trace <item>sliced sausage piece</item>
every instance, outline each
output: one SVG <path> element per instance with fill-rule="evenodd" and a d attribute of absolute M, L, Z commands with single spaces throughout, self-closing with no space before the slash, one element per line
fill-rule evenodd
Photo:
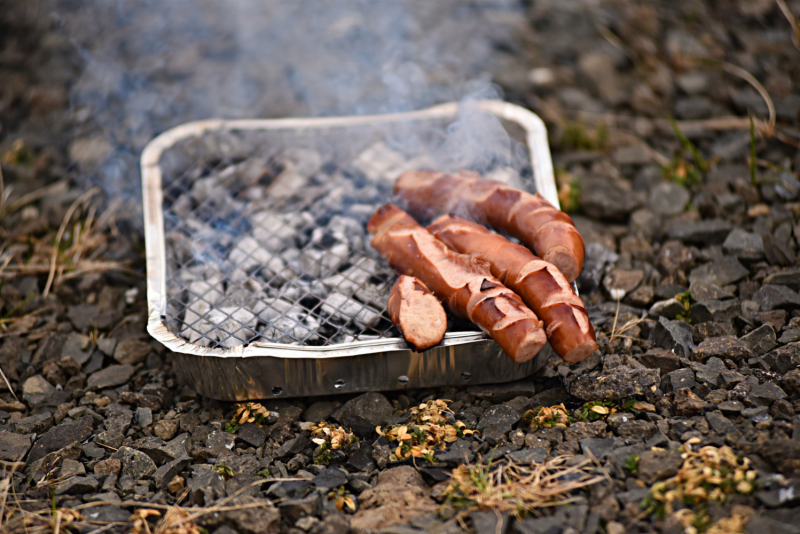
<path fill-rule="evenodd" d="M 459 176 L 430 171 L 408 171 L 396 179 L 394 192 L 398 203 L 416 217 L 429 220 L 432 216 L 450 213 L 458 214 L 514 236 L 545 260 L 553 264 L 572 282 L 577 278 L 583 266 L 585 251 L 584 241 L 568 215 L 557 209 L 538 194 L 531 194 L 508 186 L 498 181 L 466 176 Z"/>
<path fill-rule="evenodd" d="M 537 257 L 525 247 L 512 243 L 502 236 L 491 232 L 483 226 L 452 215 L 446 215 L 437 219 L 427 228 L 431 233 L 452 249 L 489 263 L 493 274 L 504 284 L 518 294 L 525 303 L 543 320 L 547 337 L 553 349 L 561 358 L 570 363 L 579 362 L 591 355 L 598 348 L 594 330 L 582 301 L 573 291 L 564 275 L 553 265 Z"/>
<path fill-rule="evenodd" d="M 393 204 L 386 204 L 377 210 L 368 223 L 367 230 L 375 236 L 370 243 L 398 273 L 418 278 L 444 303 L 457 315 L 471 320 L 490 336 L 515 362 L 524 362 L 534 357 L 546 343 L 546 337 L 541 322 L 516 294 L 491 275 L 487 264 L 451 250 L 402 210 Z"/>
<path fill-rule="evenodd" d="M 440 343 L 444 338 L 447 327 L 447 321 L 445 311 L 441 304 L 426 286 L 418 279 L 410 276 L 400 275 L 393 286 L 387 305 L 387 310 L 393 323 L 401 333 L 409 346 L 415 351 L 424 351 Z"/>

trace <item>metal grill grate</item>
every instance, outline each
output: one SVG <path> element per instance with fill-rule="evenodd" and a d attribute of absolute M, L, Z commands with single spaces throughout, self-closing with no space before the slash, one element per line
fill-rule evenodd
<path fill-rule="evenodd" d="M 352 141 L 358 150 L 341 151 L 340 143 L 320 143 L 320 139 L 305 140 L 306 148 L 274 144 L 275 138 L 252 139 L 253 132 L 218 132 L 210 131 L 201 138 L 173 145 L 162 159 L 163 212 L 166 260 L 166 305 L 162 322 L 172 333 L 195 346 L 227 349 L 256 342 L 282 345 L 331 347 L 356 341 L 399 337 L 384 308 L 396 274 L 370 247 L 365 223 L 376 208 L 390 199 L 393 180 L 403 170 L 437 166 L 429 153 L 438 141 L 435 137 L 424 143 L 413 143 L 413 150 L 376 140 L 374 133 Z M 534 190 L 526 150 L 524 158 L 511 164 L 491 160 L 474 169 Z M 476 331 L 473 325 L 448 316 L 448 333 Z M 170 158 L 184 162 L 171 166 Z"/>

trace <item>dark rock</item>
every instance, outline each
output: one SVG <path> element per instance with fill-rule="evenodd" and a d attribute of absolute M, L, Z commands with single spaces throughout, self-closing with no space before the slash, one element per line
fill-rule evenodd
<path fill-rule="evenodd" d="M 21 461 L 31 447 L 30 437 L 10 432 L 0 430 L 0 460 L 9 461 Z"/>
<path fill-rule="evenodd" d="M 346 464 L 349 469 L 357 471 L 370 471 L 375 468 L 373 457 L 373 447 L 368 443 L 362 442 L 357 450 L 349 456 Z"/>
<path fill-rule="evenodd" d="M 731 323 L 708 322 L 704 322 L 699 324 L 695 324 L 692 328 L 692 339 L 694 343 L 699 344 L 709 338 L 724 336 L 733 336 L 737 333 Z"/>
<path fill-rule="evenodd" d="M 707 339 L 697 346 L 692 356 L 693 361 L 706 362 L 710 357 L 717 357 L 721 359 L 730 359 L 736 361 L 753 357 L 754 353 L 744 342 L 732 336 L 724 336 L 720 337 L 712 338 Z"/>
<path fill-rule="evenodd" d="M 572 384 L 570 390 L 571 394 L 586 401 L 603 400 L 618 400 L 626 397 L 637 396 L 642 396 L 655 390 L 660 382 L 660 372 L 656 369 L 635 369 L 625 366 L 619 366 L 597 376 L 585 375 L 578 377 Z"/>
<path fill-rule="evenodd" d="M 552 515 L 545 517 L 528 517 L 522 521 L 518 521 L 513 524 L 513 532 L 516 534 L 556 534 L 566 530 L 574 532 L 583 532 L 586 525 L 586 518 L 588 511 L 588 505 L 585 503 L 577 503 L 570 506 L 563 506 L 558 508 Z"/>
<path fill-rule="evenodd" d="M 736 228 L 730 232 L 723 244 L 723 249 L 725 253 L 735 256 L 739 259 L 745 261 L 756 261 L 761 260 L 764 256 L 764 248 L 761 236 L 754 233 L 748 232 L 740 228 Z"/>
<path fill-rule="evenodd" d="M 652 335 L 655 346 L 674 352 L 678 357 L 685 358 L 690 358 L 694 345 L 692 338 L 692 327 L 683 321 L 671 321 L 661 317 L 658 321 Z"/>
<path fill-rule="evenodd" d="M 150 344 L 135 338 L 129 338 L 121 341 L 117 344 L 113 356 L 118 363 L 125 365 L 135 365 L 144 361 L 152 349 Z"/>
<path fill-rule="evenodd" d="M 674 182 L 666 181 L 662 181 L 653 187 L 650 192 L 648 202 L 648 206 L 656 213 L 663 216 L 673 216 L 682 213 L 690 198 L 689 192 L 682 186 Z"/>
<path fill-rule="evenodd" d="M 143 428 L 148 427 L 152 424 L 153 420 L 153 416 L 151 408 L 143 407 L 138 407 L 136 413 L 136 420 L 139 426 Z"/>
<path fill-rule="evenodd" d="M 206 445 L 211 455 L 216 457 L 233 449 L 235 440 L 235 436 L 218 428 L 215 428 L 207 434 L 206 441 Z"/>
<path fill-rule="evenodd" d="M 119 459 L 110 458 L 109 459 L 98 461 L 94 466 L 93 470 L 95 474 L 100 475 L 106 475 L 111 474 L 118 475 L 121 469 L 121 463 Z"/>
<path fill-rule="evenodd" d="M 762 458 L 771 464 L 776 471 L 788 476 L 796 477 L 800 476 L 800 441 L 788 439 L 771 439 L 764 443 L 757 446 L 756 451 Z"/>
<path fill-rule="evenodd" d="M 777 400 L 786 398 L 786 394 L 778 385 L 773 382 L 766 382 L 764 383 L 751 386 L 747 401 L 754 406 L 768 406 L 773 402 Z"/>
<path fill-rule="evenodd" d="M 657 319 L 661 317 L 668 319 L 675 319 L 680 314 L 686 312 L 684 305 L 675 299 L 674 298 L 654 303 L 648 311 L 648 315 L 650 318 Z"/>
<path fill-rule="evenodd" d="M 9 425 L 13 431 L 19 434 L 31 434 L 35 433 L 39 435 L 45 432 L 53 426 L 53 418 L 51 414 L 46 412 L 19 419 L 13 419 L 9 421 Z"/>
<path fill-rule="evenodd" d="M 677 415 L 689 417 L 699 414 L 708 404 L 689 389 L 684 388 L 675 391 L 674 400 L 675 412 Z"/>
<path fill-rule="evenodd" d="M 529 465 L 534 462 L 536 463 L 540 463 L 544 461 L 548 454 L 548 450 L 540 447 L 533 447 L 507 453 L 505 457 L 517 463 L 525 465 Z"/>
<path fill-rule="evenodd" d="M 716 406 L 723 414 L 732 415 L 737 415 L 741 412 L 744 407 L 740 402 L 736 401 L 724 401 Z"/>
<path fill-rule="evenodd" d="M 711 387 L 717 387 L 720 383 L 720 378 L 721 374 L 728 371 L 727 367 L 722 360 L 716 357 L 710 357 L 705 365 L 695 364 L 696 380 Z"/>
<path fill-rule="evenodd" d="M 489 400 L 495 403 L 506 402 L 519 396 L 530 397 L 537 393 L 537 388 L 533 380 L 529 379 L 523 379 L 503 384 L 492 384 L 471 386 L 467 389 L 467 393 L 478 399 Z"/>
<path fill-rule="evenodd" d="M 225 483 L 226 494 L 229 498 L 235 495 L 245 495 L 253 497 L 261 497 L 261 487 L 264 482 L 264 478 L 256 475 L 237 475 L 226 480 Z"/>
<path fill-rule="evenodd" d="M 68 356 L 73 358 L 81 365 L 85 364 L 91 357 L 94 351 L 94 343 L 92 343 L 90 337 L 74 333 L 68 336 L 64 343 L 61 353 L 62 358 Z"/>
<path fill-rule="evenodd" d="M 622 440 L 613 437 L 609 438 L 586 438 L 579 441 L 582 454 L 592 454 L 598 461 L 603 462 L 610 453 L 615 449 L 620 447 L 625 444 Z"/>
<path fill-rule="evenodd" d="M 135 480 L 139 480 L 152 474 L 156 471 L 156 465 L 148 455 L 144 453 L 126 446 L 122 446 L 110 457 L 120 461 L 121 465 L 121 476 L 129 476 Z"/>
<path fill-rule="evenodd" d="M 58 484 L 56 488 L 56 495 L 75 495 L 95 492 L 101 484 L 94 476 L 74 476 Z"/>
<path fill-rule="evenodd" d="M 28 458 L 28 462 L 33 462 L 41 458 L 47 454 L 61 449 L 75 442 L 81 443 L 90 437 L 93 431 L 93 425 L 94 421 L 92 417 L 88 415 L 78 420 L 72 421 L 65 421 L 58 425 L 50 429 L 35 443 L 30 452 Z"/>
<path fill-rule="evenodd" d="M 680 240 L 687 244 L 704 246 L 707 245 L 722 244 L 733 227 L 731 223 L 727 221 L 719 219 L 708 219 L 699 221 L 683 222 L 684 221 L 674 223 L 667 228 L 667 234 L 670 239 Z"/>
<path fill-rule="evenodd" d="M 800 327 L 796 327 L 794 328 L 790 328 L 784 331 L 781 336 L 778 340 L 779 343 L 786 344 L 794 342 L 800 341 Z"/>
<path fill-rule="evenodd" d="M 800 295 L 785 286 L 777 285 L 764 285 L 753 295 L 752 300 L 759 304 L 761 310 L 768 311 L 778 308 L 790 310 L 800 308 Z"/>
<path fill-rule="evenodd" d="M 314 484 L 317 489 L 322 490 L 328 490 L 337 488 L 346 484 L 347 482 L 347 475 L 339 469 L 333 468 L 324 468 L 314 479 Z"/>
<path fill-rule="evenodd" d="M 700 281 L 696 281 L 695 283 L 691 284 L 689 290 L 691 291 L 693 299 L 696 301 L 717 300 L 723 300 L 732 298 L 735 296 L 735 292 L 727 287 L 726 288 L 722 288 L 714 284 L 711 284 Z"/>
<path fill-rule="evenodd" d="M 315 423 L 325 421 L 336 409 L 334 403 L 327 401 L 321 401 L 312 403 L 302 414 L 302 418 L 304 421 L 315 422 Z"/>
<path fill-rule="evenodd" d="M 763 490 L 756 493 L 758 499 L 767 506 L 771 508 L 775 508 L 783 506 L 787 506 L 800 503 L 800 481 L 789 481 L 785 486 L 769 490 Z"/>
<path fill-rule="evenodd" d="M 662 450 L 647 450 L 640 454 L 638 473 L 639 478 L 648 485 L 660 480 L 676 475 L 682 464 L 681 453 Z"/>
<path fill-rule="evenodd" d="M 626 439 L 648 439 L 654 435 L 658 430 L 657 426 L 653 423 L 649 421 L 638 419 L 631 419 L 620 424 L 616 430 L 616 434 L 621 438 Z"/>
<path fill-rule="evenodd" d="M 470 462 L 474 459 L 475 455 L 470 446 L 469 442 L 460 438 L 448 446 L 448 448 L 444 451 L 436 451 L 434 455 L 437 460 L 441 462 L 446 462 L 455 465 L 459 465 L 466 462 Z"/>
<path fill-rule="evenodd" d="M 607 425 L 604 421 L 595 421 L 593 422 L 576 422 L 569 426 L 564 432 L 564 437 L 565 441 L 572 441 L 579 442 L 582 440 L 590 438 L 605 438 L 607 435 L 606 429 Z"/>
<path fill-rule="evenodd" d="M 90 375 L 86 385 L 87 390 L 104 389 L 121 385 L 127 383 L 133 375 L 135 370 L 132 365 L 112 365 Z"/>
<path fill-rule="evenodd" d="M 615 298 L 619 295 L 619 298 L 632 291 L 641 283 L 644 277 L 644 272 L 640 270 L 613 269 L 603 280 L 603 285 L 608 294 Z"/>
<path fill-rule="evenodd" d="M 752 407 L 743 409 L 741 412 L 742 417 L 748 419 L 752 419 L 759 416 L 762 416 L 768 413 L 768 407 L 763 405 L 761 406 Z"/>
<path fill-rule="evenodd" d="M 293 524 L 303 517 L 315 515 L 319 500 L 317 495 L 313 494 L 301 499 L 289 499 L 284 501 L 279 504 L 280 516 L 283 519 Z"/>
<path fill-rule="evenodd" d="M 490 425 L 495 425 L 501 428 L 506 432 L 510 431 L 512 426 L 520 420 L 521 416 L 517 411 L 506 405 L 502 404 L 493 406 L 484 412 L 477 425 L 476 429 L 481 432 Z"/>
<path fill-rule="evenodd" d="M 109 356 L 113 356 L 116 347 L 117 341 L 115 338 L 102 338 L 97 341 L 97 347 L 104 355 Z"/>
<path fill-rule="evenodd" d="M 298 454 L 304 450 L 309 443 L 309 439 L 302 434 L 283 443 L 279 449 L 274 453 L 274 457 L 279 459 Z"/>
<path fill-rule="evenodd" d="M 732 431 L 735 426 L 732 422 L 719 411 L 710 411 L 705 414 L 705 416 L 710 428 L 720 435 L 725 435 L 729 432 Z"/>
<path fill-rule="evenodd" d="M 509 432 L 510 428 L 501 424 L 490 424 L 484 428 L 482 432 L 482 436 L 486 442 L 493 446 L 505 443 L 506 439 L 506 434 Z"/>
<path fill-rule="evenodd" d="M 229 527 L 238 534 L 263 534 L 279 532 L 281 516 L 275 506 L 268 500 L 247 495 L 238 495 L 226 503 L 226 507 L 221 511 L 201 516 L 197 521 L 198 525 L 209 531 L 225 526 Z M 297 519 L 292 520 L 287 517 L 293 525 Z"/>
<path fill-rule="evenodd" d="M 371 392 L 359 396 L 347 402 L 338 410 L 332 414 L 333 419 L 346 427 L 351 428 L 354 433 L 360 437 L 364 438 L 374 434 L 376 427 L 385 424 L 393 412 L 392 406 L 384 396 L 378 393 Z"/>
<path fill-rule="evenodd" d="M 754 319 L 757 325 L 770 325 L 774 330 L 778 331 L 785 325 L 787 313 L 785 310 L 772 310 L 774 311 L 759 312 L 754 315 Z"/>
<path fill-rule="evenodd" d="M 530 400 L 529 407 L 532 408 L 543 406 L 547 407 L 566 402 L 568 398 L 568 394 L 564 386 L 560 384 L 556 387 L 550 388 L 540 392 L 533 396 Z"/>
<path fill-rule="evenodd" d="M 216 500 L 225 496 L 225 482 L 221 475 L 216 471 L 212 469 L 204 469 L 194 473 L 188 484 L 190 501 L 197 505 L 204 506 L 208 506 Z"/>
<path fill-rule="evenodd" d="M 689 278 L 690 284 L 699 283 L 714 284 L 712 285 L 723 286 L 737 282 L 748 275 L 749 271 L 735 258 L 730 256 L 726 256 L 721 259 L 705 264 L 691 271 Z"/>
<path fill-rule="evenodd" d="M 683 293 L 687 291 L 687 287 L 680 286 L 673 284 L 661 284 L 654 287 L 654 293 L 656 298 L 663 300 L 673 298 L 677 295 Z"/>
<path fill-rule="evenodd" d="M 673 391 L 683 388 L 692 388 L 696 385 L 694 372 L 690 369 L 683 368 L 672 372 L 666 375 Z"/>
<path fill-rule="evenodd" d="M 741 311 L 740 304 L 736 299 L 722 301 L 718 300 L 713 300 L 699 301 L 692 305 L 690 313 L 690 317 L 693 324 L 697 324 L 711 321 L 723 323 L 731 321 L 739 315 Z"/>
<path fill-rule="evenodd" d="M 659 369 L 662 377 L 673 371 L 680 368 L 680 358 L 675 354 L 668 350 L 657 348 L 648 351 L 640 357 L 640 361 L 647 367 L 653 369 Z"/>
<path fill-rule="evenodd" d="M 768 324 L 764 324 L 751 332 L 740 338 L 753 352 L 757 356 L 761 355 L 777 347 L 775 330 Z"/>
<path fill-rule="evenodd" d="M 636 307 L 645 307 L 651 304 L 654 298 L 654 294 L 653 287 L 649 285 L 644 285 L 639 287 L 625 297 L 624 303 Z"/>
<path fill-rule="evenodd" d="M 777 347 L 770 352 L 763 356 L 763 360 L 768 364 L 771 370 L 780 374 L 784 374 L 796 367 L 800 366 L 800 343 L 792 343 L 781 347 Z"/>
<path fill-rule="evenodd" d="M 784 374 L 782 381 L 783 388 L 787 391 L 792 395 L 796 397 L 800 396 L 800 369 L 794 369 Z"/>
<path fill-rule="evenodd" d="M 186 467 L 191 463 L 191 458 L 187 456 L 184 456 L 167 462 L 160 466 L 155 472 L 153 478 L 157 488 L 162 489 L 166 487 L 168 483 Z"/>
<path fill-rule="evenodd" d="M 252 423 L 246 423 L 240 427 L 236 435 L 237 439 L 252 447 L 257 448 L 264 444 L 267 435 L 265 430 L 264 430 L 259 426 Z"/>
<path fill-rule="evenodd" d="M 800 291 L 800 269 L 796 268 L 792 268 L 772 273 L 766 276 L 762 282 L 766 285 L 776 285 L 789 287 L 795 291 Z"/>
<path fill-rule="evenodd" d="M 41 375 L 36 375 L 26 379 L 22 386 L 23 394 L 23 399 L 29 404 L 35 406 L 41 405 L 50 401 L 57 389 L 51 384 Z"/>
<path fill-rule="evenodd" d="M 599 176 L 593 176 L 582 181 L 580 204 L 584 213 L 595 220 L 622 220 L 643 204 L 643 198 L 637 193 L 631 192 L 629 183 L 622 180 L 615 180 Z"/>
<path fill-rule="evenodd" d="M 119 396 L 118 401 L 119 403 L 130 404 L 137 407 L 148 408 L 154 411 L 159 411 L 162 406 L 162 399 L 158 396 L 132 392 L 122 392 Z"/>

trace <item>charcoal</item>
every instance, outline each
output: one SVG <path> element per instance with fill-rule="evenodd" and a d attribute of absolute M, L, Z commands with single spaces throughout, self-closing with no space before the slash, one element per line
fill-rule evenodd
<path fill-rule="evenodd" d="M 380 317 L 381 311 L 375 309 L 356 300 L 350 298 L 337 292 L 332 292 L 323 302 L 321 306 L 322 311 L 334 317 L 347 317 L 363 325 L 369 326 Z"/>

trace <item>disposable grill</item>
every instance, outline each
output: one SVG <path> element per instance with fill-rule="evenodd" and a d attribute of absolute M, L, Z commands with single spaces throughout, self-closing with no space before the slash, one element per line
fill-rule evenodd
<path fill-rule="evenodd" d="M 301 119 L 204 121 L 186 124 L 165 132 L 147 145 L 141 159 L 146 229 L 149 333 L 177 354 L 179 374 L 202 395 L 223 400 L 319 395 L 331 393 L 509 381 L 529 375 L 543 365 L 551 352 L 549 346 L 532 361 L 517 365 L 473 325 L 449 316 L 448 332 L 442 345 L 420 354 L 410 351 L 391 323 L 384 307 L 396 275 L 371 248 L 364 226 L 371 212 L 390 198 L 393 180 L 400 172 L 423 167 L 461 164 L 446 151 L 448 127 L 460 116 L 458 104 L 447 104 L 420 111 L 387 115 Z M 481 101 L 471 105 L 499 117 L 504 128 L 528 150 L 516 150 L 511 161 L 494 160 L 490 149 L 478 164 L 483 172 L 532 191 L 538 191 L 558 205 L 545 128 L 540 119 L 525 109 L 498 101 Z"/>

